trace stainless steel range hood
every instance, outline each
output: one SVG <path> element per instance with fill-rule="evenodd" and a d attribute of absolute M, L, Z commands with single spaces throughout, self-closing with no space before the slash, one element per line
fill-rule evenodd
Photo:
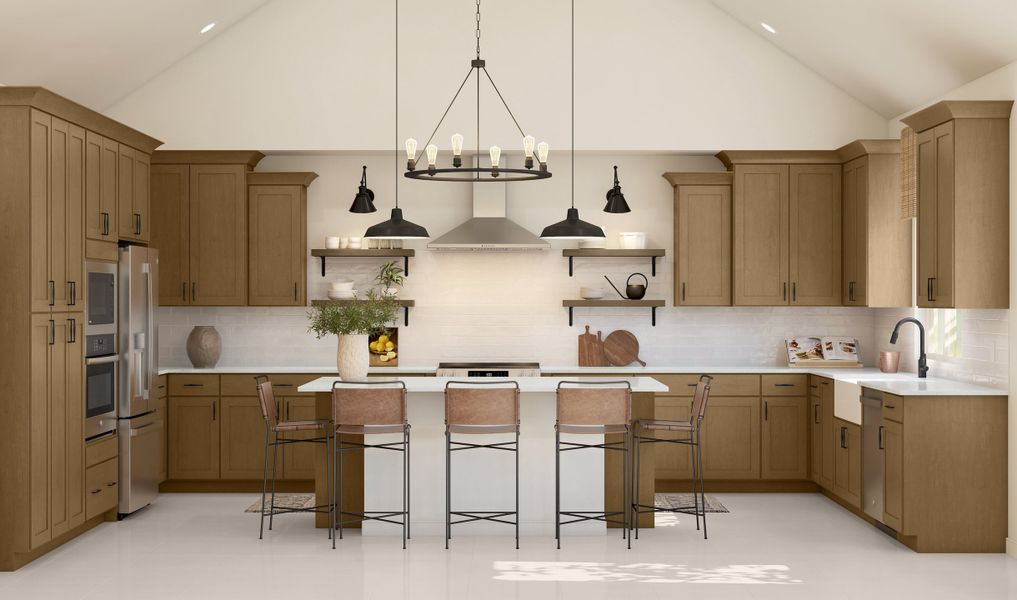
<path fill-rule="evenodd" d="M 547 249 L 550 245 L 526 229 L 510 220 L 506 216 L 506 198 L 505 183 L 473 183 L 473 217 L 427 244 L 427 248 L 445 251 L 537 251 Z"/>

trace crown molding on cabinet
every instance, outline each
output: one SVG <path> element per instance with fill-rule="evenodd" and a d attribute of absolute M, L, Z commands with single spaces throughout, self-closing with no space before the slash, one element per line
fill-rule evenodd
<path fill-rule="evenodd" d="M 825 150 L 725 150 L 714 155 L 730 170 L 734 164 L 755 164 L 759 165 L 774 164 L 840 164 L 842 161 L 837 151 Z"/>
<path fill-rule="evenodd" d="M 262 152 L 251 150 L 163 150 L 152 153 L 151 164 L 238 164 L 245 165 L 250 169 L 254 169 L 265 156 Z"/>
<path fill-rule="evenodd" d="M 958 119 L 1009 119 L 1013 102 L 1012 100 L 992 101 L 972 101 L 948 100 L 939 102 L 901 119 L 906 124 L 917 132 L 921 132 L 951 120 Z"/>
<path fill-rule="evenodd" d="M 840 155 L 842 163 L 846 163 L 865 155 L 882 154 L 900 154 L 900 143 L 899 139 L 859 139 L 843 146 L 836 151 Z"/>
<path fill-rule="evenodd" d="M 319 175 L 314 172 L 251 172 L 247 174 L 247 185 L 292 185 L 309 186 Z"/>
<path fill-rule="evenodd" d="M 662 175 L 672 186 L 687 185 L 732 185 L 733 173 L 726 171 L 718 171 L 716 172 L 667 172 Z"/>
<path fill-rule="evenodd" d="M 84 106 L 56 94 L 42 87 L 0 87 L 0 106 L 29 106 L 50 114 L 111 139 L 121 142 L 145 153 L 150 153 L 164 143 Z"/>

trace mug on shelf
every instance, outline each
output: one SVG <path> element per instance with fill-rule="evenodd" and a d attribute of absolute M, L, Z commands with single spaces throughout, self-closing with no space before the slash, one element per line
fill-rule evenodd
<path fill-rule="evenodd" d="M 350 241 L 348 237 L 341 237 L 340 239 L 340 243 L 339 248 L 344 249 L 350 248 L 349 247 L 349 243 Z"/>
<path fill-rule="evenodd" d="M 337 236 L 328 236 L 326 238 L 325 247 L 328 249 L 339 249 L 341 245 L 341 238 Z"/>

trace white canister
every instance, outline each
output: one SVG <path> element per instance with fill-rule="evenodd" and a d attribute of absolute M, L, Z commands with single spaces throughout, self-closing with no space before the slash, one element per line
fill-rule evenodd
<path fill-rule="evenodd" d="M 349 249 L 361 249 L 362 245 L 362 237 L 349 237 Z"/>
<path fill-rule="evenodd" d="M 328 249 L 339 249 L 341 242 L 341 238 L 337 236 L 328 236 L 326 238 L 325 247 Z"/>
<path fill-rule="evenodd" d="M 390 240 L 392 249 L 402 249 L 403 247 L 403 240 L 401 239 L 392 239 L 394 240 Z"/>
<path fill-rule="evenodd" d="M 391 240 L 383 239 L 381 240 L 377 240 L 378 246 L 376 246 L 380 249 L 391 249 Z"/>
<path fill-rule="evenodd" d="M 620 232 L 619 237 L 620 247 L 624 249 L 645 249 L 647 246 L 647 232 Z"/>
<path fill-rule="evenodd" d="M 349 238 L 347 237 L 341 237 L 340 240 L 340 246 L 338 246 L 342 249 L 346 249 L 349 248 Z"/>

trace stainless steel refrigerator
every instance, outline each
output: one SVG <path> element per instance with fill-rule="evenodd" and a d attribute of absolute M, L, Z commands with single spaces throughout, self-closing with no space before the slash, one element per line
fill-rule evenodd
<path fill-rule="evenodd" d="M 158 480 L 161 470 L 159 463 L 164 454 L 158 446 L 163 438 L 160 432 L 165 426 L 165 416 L 156 410 L 155 397 L 155 382 L 158 372 L 158 333 L 155 313 L 158 296 L 158 251 L 140 246 L 126 246 L 119 250 L 119 329 L 120 371 L 118 413 L 119 461 L 119 516 L 123 517 L 153 502 L 158 494 Z"/>

